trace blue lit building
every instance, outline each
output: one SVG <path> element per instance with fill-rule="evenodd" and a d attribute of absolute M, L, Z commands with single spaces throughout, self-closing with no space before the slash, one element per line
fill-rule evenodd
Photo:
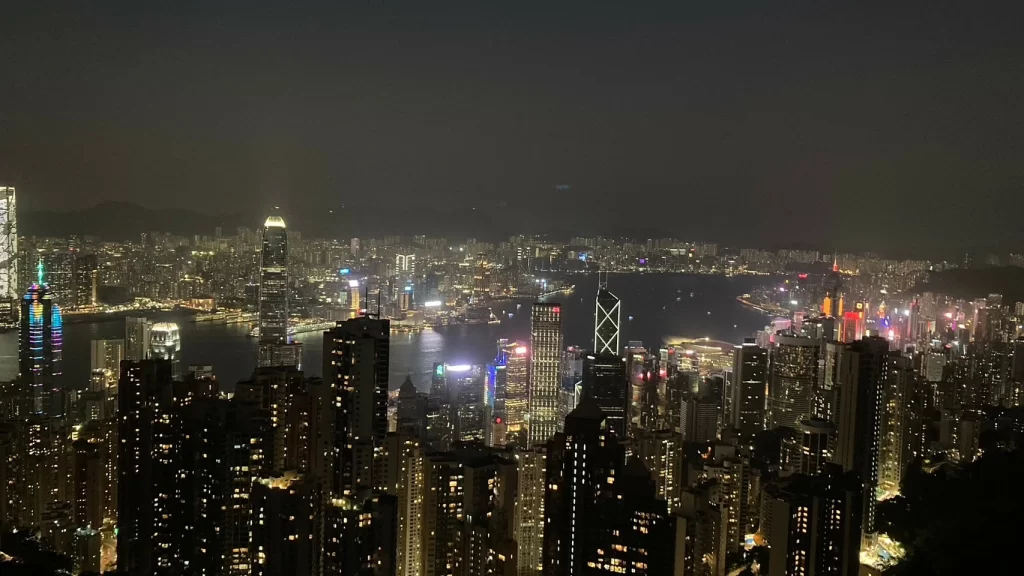
<path fill-rule="evenodd" d="M 62 357 L 62 316 L 60 308 L 55 302 L 48 285 L 44 283 L 43 267 L 41 261 L 37 267 L 38 281 L 32 284 L 22 299 L 19 347 L 19 377 L 24 395 L 22 409 L 30 413 L 58 416 L 65 414 L 64 397 L 60 384 Z"/>

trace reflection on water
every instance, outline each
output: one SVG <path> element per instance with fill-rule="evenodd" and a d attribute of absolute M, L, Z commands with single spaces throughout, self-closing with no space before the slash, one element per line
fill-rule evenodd
<path fill-rule="evenodd" d="M 764 316 L 737 303 L 734 296 L 751 290 L 760 280 L 755 278 L 710 276 L 637 274 L 611 276 L 609 289 L 622 299 L 622 343 L 639 339 L 649 346 L 659 346 L 666 335 L 706 336 L 736 343 L 767 323 Z M 397 333 L 392 335 L 389 384 L 393 390 L 409 375 L 421 391 L 429 390 L 431 372 L 436 361 L 463 364 L 488 362 L 495 356 L 497 338 L 527 340 L 529 336 L 529 300 L 497 303 L 492 309 L 503 321 L 498 325 L 455 326 L 419 333 Z M 177 320 L 181 333 L 181 348 L 183 369 L 190 364 L 212 364 L 224 388 L 230 390 L 236 382 L 249 377 L 256 360 L 255 340 L 248 337 L 246 325 L 195 324 L 182 317 Z M 90 340 L 124 337 L 123 321 L 65 324 L 64 374 L 66 385 L 84 387 L 88 381 Z M 577 289 L 573 294 L 554 298 L 562 303 L 566 345 L 592 346 L 596 276 L 575 278 Z M 323 343 L 321 332 L 299 334 L 296 339 L 303 344 L 304 371 L 311 376 L 320 376 Z M 16 377 L 18 340 L 16 332 L 0 333 L 0 378 L 7 380 Z"/>

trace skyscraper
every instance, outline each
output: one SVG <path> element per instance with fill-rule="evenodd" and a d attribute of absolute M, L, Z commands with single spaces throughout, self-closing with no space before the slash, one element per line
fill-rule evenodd
<path fill-rule="evenodd" d="M 873 535 L 875 528 L 875 496 L 879 482 L 883 408 L 885 387 L 889 365 L 887 360 L 889 341 L 879 337 L 870 337 L 845 345 L 840 351 L 838 371 L 836 418 L 837 436 L 834 460 L 844 471 L 857 473 L 862 483 L 864 495 L 863 527 L 865 535 Z"/>
<path fill-rule="evenodd" d="M 383 446 L 388 427 L 387 414 L 389 363 L 390 321 L 370 316 L 361 316 L 337 324 L 335 328 L 324 332 L 323 379 L 332 387 L 335 407 L 333 482 L 332 487 L 335 495 L 353 495 L 358 487 L 369 488 L 373 486 L 372 472 L 375 449 Z"/>
<path fill-rule="evenodd" d="M 768 363 L 768 351 L 760 347 L 751 339 L 746 339 L 742 345 L 735 348 L 733 373 L 734 383 L 732 387 L 733 397 L 732 407 L 733 415 L 733 425 L 744 438 L 751 438 L 759 432 L 765 429 L 765 409 Z"/>
<path fill-rule="evenodd" d="M 612 354 L 617 355 L 619 351 L 621 310 L 620 300 L 607 289 L 607 275 L 602 282 L 599 272 L 599 289 L 596 297 L 594 343 L 594 350 L 596 354 Z"/>
<path fill-rule="evenodd" d="M 531 350 L 528 402 L 528 445 L 532 446 L 545 443 L 560 429 L 559 412 L 559 400 L 561 388 L 561 363 L 563 343 L 561 305 L 557 303 L 535 302 L 532 307 L 531 330 Z"/>
<path fill-rule="evenodd" d="M 620 440 L 626 440 L 629 435 L 629 421 L 628 417 L 630 406 L 629 384 L 626 375 L 626 360 L 613 353 L 600 353 L 596 355 L 587 355 L 583 361 L 583 371 L 582 388 L 583 396 L 594 400 L 605 416 L 608 429 Z"/>
<path fill-rule="evenodd" d="M 23 397 L 23 409 L 33 413 L 43 413 L 52 417 L 62 416 L 65 412 L 63 393 L 59 382 L 62 372 L 63 326 L 60 307 L 54 302 L 53 297 L 44 281 L 44 271 L 40 261 L 37 280 L 22 298 L 19 357 L 19 375 Z"/>
<path fill-rule="evenodd" d="M 142 317 L 126 317 L 125 323 L 124 359 L 135 362 L 150 358 L 151 352 L 151 338 L 152 322 L 146 318 Z"/>
<path fill-rule="evenodd" d="M 769 429 L 780 427 L 796 428 L 799 422 L 813 414 L 814 389 L 818 379 L 818 360 L 820 348 L 819 339 L 779 334 L 775 336 L 776 345 L 771 354 L 768 407 L 769 411 Z"/>
<path fill-rule="evenodd" d="M 18 235 L 16 211 L 15 187 L 0 186 L 0 326 L 12 327 L 17 326 L 19 290 L 18 265 Z"/>
<path fill-rule="evenodd" d="M 118 528 L 117 538 L 118 570 L 133 575 L 168 573 L 179 563 L 178 539 L 181 535 L 175 533 L 175 479 L 178 473 L 174 452 L 174 432 L 171 419 L 173 401 L 171 363 L 164 360 L 143 360 L 138 362 L 122 361 L 118 401 L 118 436 L 120 441 L 118 455 Z"/>
<path fill-rule="evenodd" d="M 280 216 L 269 216 L 265 222 L 262 237 L 262 245 L 260 255 L 259 332 L 258 363 L 259 367 L 300 365 L 301 347 L 297 344 L 291 344 L 288 331 L 289 325 L 288 270 L 287 266 L 288 250 L 287 234 L 284 221 Z"/>

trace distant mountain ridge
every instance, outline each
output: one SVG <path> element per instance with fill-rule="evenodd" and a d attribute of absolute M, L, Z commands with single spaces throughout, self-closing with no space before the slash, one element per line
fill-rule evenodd
<path fill-rule="evenodd" d="M 383 210 L 370 206 L 348 206 L 281 212 L 288 226 L 308 236 L 330 238 L 373 237 L 422 234 L 449 237 L 477 237 L 483 240 L 497 240 L 512 235 L 510 218 L 503 218 L 470 208 L 453 207 L 427 208 L 412 206 L 396 206 Z M 245 211 L 229 214 L 208 214 L 188 209 L 154 209 L 127 202 L 110 201 L 83 210 L 65 211 L 27 211 L 19 215 L 19 233 L 29 236 L 57 237 L 90 235 L 112 241 L 138 238 L 141 233 L 158 231 L 186 236 L 197 235 L 213 235 L 217 227 L 222 227 L 224 235 L 233 235 L 239 225 L 254 229 L 261 227 L 268 214 Z"/>

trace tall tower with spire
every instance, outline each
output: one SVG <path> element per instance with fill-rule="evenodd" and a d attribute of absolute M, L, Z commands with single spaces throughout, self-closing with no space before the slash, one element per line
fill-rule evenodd
<path fill-rule="evenodd" d="M 60 308 L 55 302 L 48 285 L 44 281 L 45 273 L 41 259 L 37 266 L 37 281 L 31 285 L 21 302 L 19 350 L 19 376 L 22 393 L 22 409 L 33 414 L 43 414 L 54 417 L 61 416 L 65 413 L 60 380 L 62 373 L 62 316 Z"/>
<path fill-rule="evenodd" d="M 287 260 L 288 244 L 284 219 L 277 215 L 271 215 L 266 219 L 262 233 L 262 240 L 260 258 L 259 331 L 258 367 L 287 366 L 295 366 L 300 364 L 301 346 L 290 342 L 289 333 L 289 293 Z"/>
<path fill-rule="evenodd" d="M 599 270 L 598 275 L 598 290 L 596 298 L 594 340 L 594 354 L 619 354 L 621 308 L 619 298 L 608 290 L 607 281 L 607 271 L 603 275 Z"/>

